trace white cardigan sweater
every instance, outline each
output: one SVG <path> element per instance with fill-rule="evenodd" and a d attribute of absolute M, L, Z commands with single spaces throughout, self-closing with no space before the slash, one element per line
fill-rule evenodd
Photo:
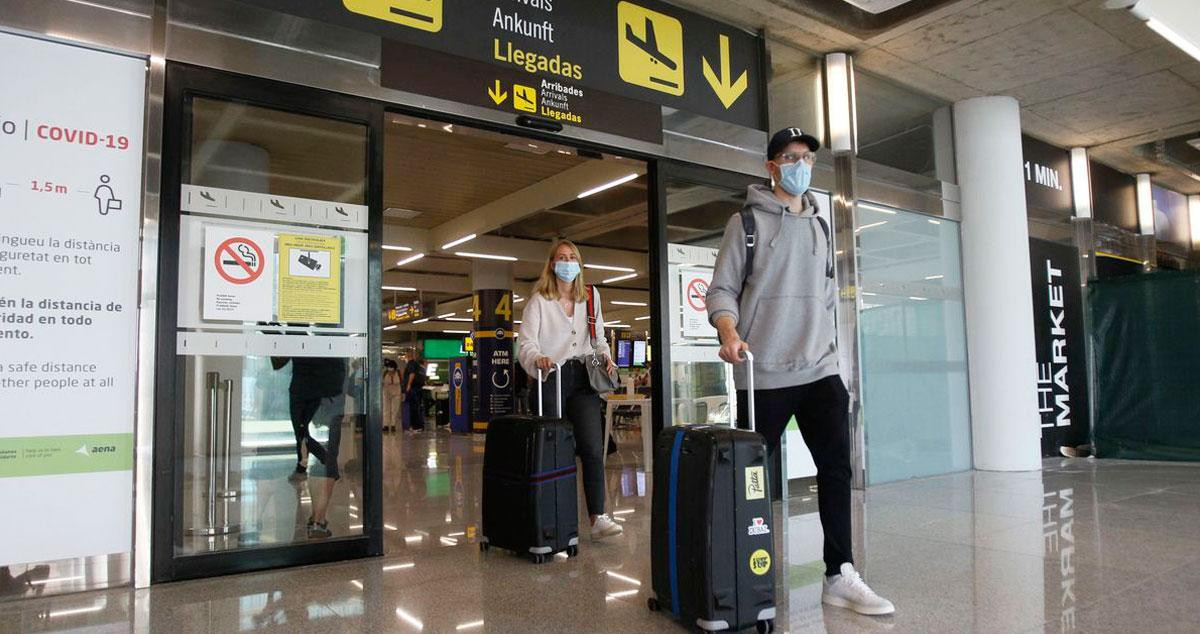
<path fill-rule="evenodd" d="M 521 365 L 530 376 L 537 376 L 536 360 L 542 356 L 548 357 L 556 364 L 594 351 L 606 358 L 611 357 L 604 331 L 604 323 L 598 289 L 593 289 L 595 297 L 596 338 L 593 345 L 588 331 L 586 302 L 576 302 L 573 317 L 569 317 L 558 302 L 535 292 L 531 294 L 523 313 L 519 339 L 518 356 Z"/>

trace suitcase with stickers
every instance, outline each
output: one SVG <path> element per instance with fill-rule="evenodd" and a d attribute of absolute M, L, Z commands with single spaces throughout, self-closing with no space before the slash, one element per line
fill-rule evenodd
<path fill-rule="evenodd" d="M 651 611 L 666 610 L 688 624 L 706 631 L 737 630 L 755 626 L 758 632 L 772 632 L 775 618 L 775 566 L 772 529 L 772 509 L 767 474 L 767 451 L 761 434 L 717 425 L 674 426 L 663 430 L 656 440 L 651 539 L 653 595 L 647 600 Z M 748 393 L 753 394 L 753 357 L 749 353 Z M 750 397 L 749 425 L 754 429 L 754 407 Z"/>

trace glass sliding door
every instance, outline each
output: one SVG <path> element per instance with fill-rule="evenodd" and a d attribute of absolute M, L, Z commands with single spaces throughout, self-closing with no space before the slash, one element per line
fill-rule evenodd
<path fill-rule="evenodd" d="M 868 484 L 873 484 L 971 469 L 969 402 L 959 229 L 956 222 L 864 202 L 857 207 L 857 227 L 859 286 L 859 334 Z"/>
<path fill-rule="evenodd" d="M 322 95 L 300 100 L 252 98 L 255 89 L 216 73 L 188 69 L 168 74 L 169 120 L 178 121 L 178 153 L 164 157 L 172 187 L 164 187 L 163 243 L 177 246 L 162 269 L 165 308 L 160 324 L 160 376 L 157 451 L 159 462 L 170 459 L 170 497 L 157 496 L 154 555 L 157 579 L 212 575 L 231 571 L 365 555 L 377 504 L 371 498 L 372 444 L 378 444 L 377 388 L 369 380 L 378 370 L 368 342 L 379 341 L 371 306 L 378 306 L 378 257 L 370 248 L 372 145 L 371 107 L 361 104 L 344 115 L 312 112 Z M 310 92 L 292 87 L 271 96 Z"/>

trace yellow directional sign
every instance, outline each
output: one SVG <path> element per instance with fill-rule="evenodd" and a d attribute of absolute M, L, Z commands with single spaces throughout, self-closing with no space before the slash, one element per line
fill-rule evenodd
<path fill-rule="evenodd" d="M 513 84 L 513 105 L 517 110 L 535 113 L 537 112 L 537 92 L 535 88 L 517 84 Z"/>
<path fill-rule="evenodd" d="M 442 30 L 443 14 L 443 0 L 342 0 L 345 8 L 353 12 L 429 32 L 438 32 Z"/>
<path fill-rule="evenodd" d="M 730 42 L 728 36 L 723 34 L 719 36 L 720 52 L 720 76 L 715 73 L 706 58 L 701 57 L 703 74 L 717 96 L 726 109 L 730 108 L 746 90 L 748 86 L 747 72 L 743 71 L 736 80 L 732 80 L 730 66 Z"/>
<path fill-rule="evenodd" d="M 500 80 L 495 80 L 494 87 L 495 88 L 489 87 L 487 91 L 489 96 L 497 106 L 499 105 L 507 99 L 508 93 L 503 90 Z"/>
<path fill-rule="evenodd" d="M 683 27 L 680 21 L 674 17 L 645 8 L 623 0 L 617 6 L 618 28 L 618 64 L 620 78 L 627 83 L 678 96 L 684 93 Z"/>

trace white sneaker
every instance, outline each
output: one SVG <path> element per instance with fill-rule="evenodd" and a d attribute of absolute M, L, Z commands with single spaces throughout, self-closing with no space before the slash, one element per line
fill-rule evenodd
<path fill-rule="evenodd" d="M 862 579 L 851 563 L 843 563 L 840 569 L 841 574 L 825 578 L 823 586 L 822 602 L 829 605 L 847 608 L 864 615 L 890 615 L 896 610 L 891 602 L 877 595 Z"/>
<path fill-rule="evenodd" d="M 623 533 L 623 528 L 606 514 L 598 515 L 591 529 L 592 540 L 596 540 L 619 535 Z"/>

